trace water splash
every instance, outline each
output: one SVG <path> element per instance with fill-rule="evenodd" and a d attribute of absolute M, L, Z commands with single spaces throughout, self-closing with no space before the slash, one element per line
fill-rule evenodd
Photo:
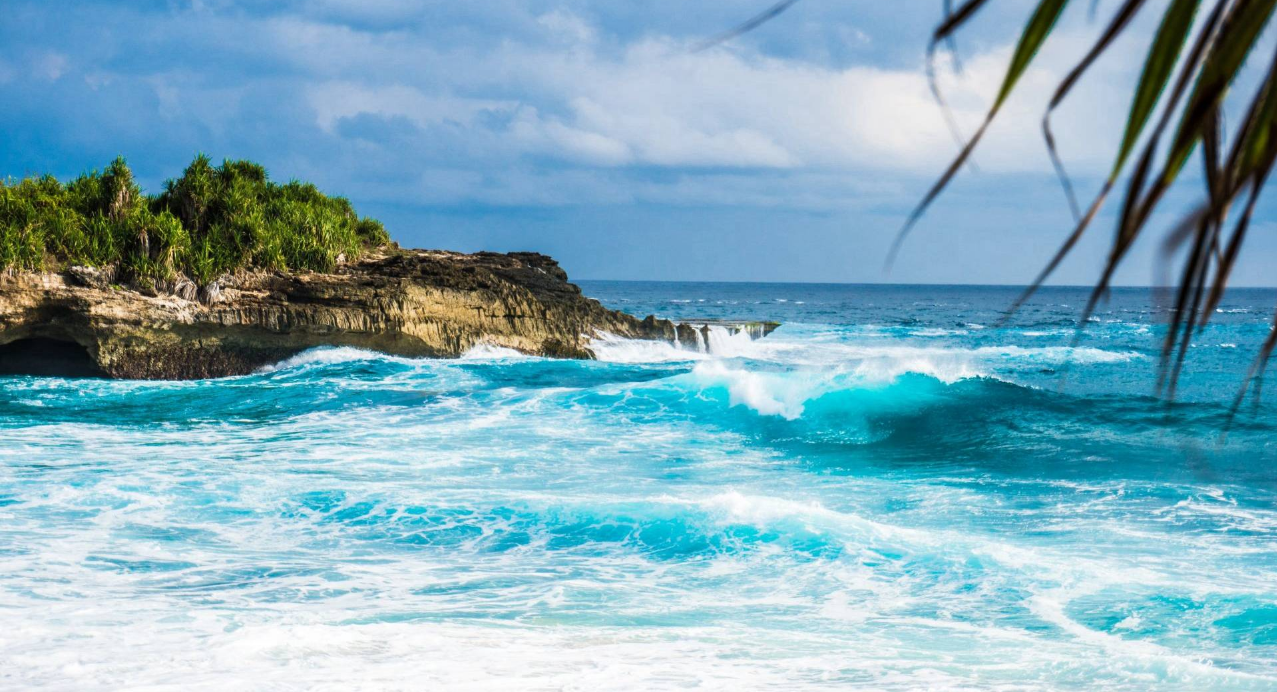
<path fill-rule="evenodd" d="M 239 687 L 247 680 L 264 687 L 653 688 L 917 688 L 1262 689 L 1277 687 L 1277 484 L 1272 403 L 1248 412 L 1224 441 L 1216 434 L 1227 407 L 1213 399 L 1266 333 L 1262 311 L 1226 313 L 1204 333 L 1205 343 L 1238 346 L 1194 349 L 1184 402 L 1169 408 L 1150 395 L 1152 309 L 1118 299 L 1076 350 L 1064 305 L 1086 299 L 1048 290 L 1027 326 L 972 328 L 998 324 L 999 294 L 922 288 L 844 297 L 825 287 L 726 287 L 696 289 L 706 302 L 677 304 L 687 322 L 775 316 L 787 324 L 763 340 L 710 330 L 704 346 L 596 338 L 597 361 L 558 361 L 481 345 L 459 360 L 401 359 L 350 349 L 312 350 L 252 376 L 194 383 L 92 381 L 29 377 L 0 379 L 0 649 L 7 683 L 16 688 Z M 623 295 L 641 312 L 689 292 Z"/>

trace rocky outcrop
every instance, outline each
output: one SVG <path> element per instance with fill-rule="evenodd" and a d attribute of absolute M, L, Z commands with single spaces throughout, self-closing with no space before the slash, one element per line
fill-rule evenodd
<path fill-rule="evenodd" d="M 479 343 L 507 347 L 527 354 L 590 359 L 589 339 L 600 331 L 631 338 L 677 340 L 678 326 L 651 316 L 642 321 L 585 297 L 553 259 L 533 252 L 508 254 L 386 250 L 341 266 L 334 274 L 250 272 L 226 277 L 198 290 L 187 281 L 144 291 L 119 286 L 112 271 L 76 267 L 64 273 L 18 273 L 0 277 L 0 372 L 7 352 L 11 363 L 40 357 L 51 344 L 76 344 L 88 358 L 84 364 L 112 377 L 142 379 L 190 379 L 245 374 L 315 346 L 350 346 L 405 356 L 456 357 Z"/>

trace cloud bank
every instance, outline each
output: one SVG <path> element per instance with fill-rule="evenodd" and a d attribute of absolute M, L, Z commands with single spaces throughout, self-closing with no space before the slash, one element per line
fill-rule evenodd
<path fill-rule="evenodd" d="M 262 160 L 276 176 L 304 178 L 432 230 L 440 217 L 541 229 L 522 246 L 555 248 L 575 231 L 541 222 L 556 213 L 566 225 L 572 209 L 605 209 L 696 230 L 705 209 L 766 211 L 734 228 L 760 239 L 778 224 L 815 233 L 836 217 L 857 230 L 850 273 L 826 269 L 823 278 L 877 277 L 878 263 L 857 259 L 882 250 L 898 222 L 958 149 L 929 90 L 922 57 L 934 13 L 875 4 L 802 3 L 773 23 L 736 41 L 696 53 L 688 47 L 757 10 L 757 3 L 741 0 L 691 4 L 672 0 L 597 4 L 577 0 L 467 3 L 402 0 L 159 0 L 129 4 L 71 0 L 57 11 L 35 0 L 15 0 L 12 23 L 0 28 L 0 39 L 14 49 L 0 58 L 0 116 L 11 139 L 0 160 L 8 175 L 38 172 L 72 175 L 124 152 L 148 186 L 157 186 L 197 152 Z M 937 209 L 945 226 L 1010 224 L 1012 202 L 1033 205 L 1017 226 L 1034 226 L 1026 267 L 1048 252 L 1068 219 L 1038 131 L 1043 104 L 1097 30 L 1081 16 L 1068 20 L 1025 78 L 976 156 L 979 174 L 967 174 Z M 1114 50 L 1056 117 L 1057 138 L 1084 191 L 1107 168 L 1143 45 L 1129 41 Z M 995 9 L 964 38 L 962 73 L 941 64 L 942 86 L 961 129 L 973 132 L 1003 77 L 1013 35 L 1027 8 Z M 797 267 L 824 262 L 815 248 L 793 259 Z M 501 245 L 508 229 L 500 228 L 473 241 Z M 989 229 L 966 229 L 965 238 L 978 239 Z"/>

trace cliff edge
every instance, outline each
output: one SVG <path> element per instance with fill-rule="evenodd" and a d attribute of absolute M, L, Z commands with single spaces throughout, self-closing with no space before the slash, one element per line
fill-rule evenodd
<path fill-rule="evenodd" d="M 629 338 L 674 340 L 679 332 L 673 323 L 651 317 L 641 320 L 584 297 L 553 258 L 534 253 L 462 253 L 389 249 L 372 252 L 329 273 L 240 271 L 197 290 L 191 282 L 141 291 L 116 285 L 110 271 L 76 267 L 60 273 L 15 272 L 0 277 L 0 372 L 35 372 L 45 368 L 131 379 L 190 379 L 242 375 L 316 346 L 348 346 L 412 357 L 454 357 L 481 343 L 510 348 L 531 355 L 590 359 L 589 338 L 602 331 Z"/>

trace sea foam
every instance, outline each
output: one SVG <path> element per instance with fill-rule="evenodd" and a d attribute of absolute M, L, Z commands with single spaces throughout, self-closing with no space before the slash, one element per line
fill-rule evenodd
<path fill-rule="evenodd" d="M 1277 687 L 1274 396 L 1243 408 L 1225 440 L 1219 433 L 1230 395 L 1268 332 L 1266 321 L 1213 320 L 1188 358 L 1181 397 L 1172 408 L 1150 394 L 1156 375 L 1156 311 L 1115 288 L 1115 306 L 1070 350 L 1081 292 L 1056 288 L 1015 327 L 994 326 L 1014 291 L 991 289 L 728 285 L 691 288 L 625 285 L 613 289 L 644 315 L 675 298 L 704 295 L 706 302 L 678 305 L 686 320 L 776 317 L 787 324 L 766 338 L 749 341 L 714 331 L 700 343 L 637 342 L 601 335 L 592 343 L 601 362 L 531 358 L 483 345 L 461 360 L 396 358 L 353 349 L 322 349 L 299 355 L 257 376 L 182 383 L 0 378 L 0 686 L 27 689 L 412 689 L 1269 689 Z"/>

